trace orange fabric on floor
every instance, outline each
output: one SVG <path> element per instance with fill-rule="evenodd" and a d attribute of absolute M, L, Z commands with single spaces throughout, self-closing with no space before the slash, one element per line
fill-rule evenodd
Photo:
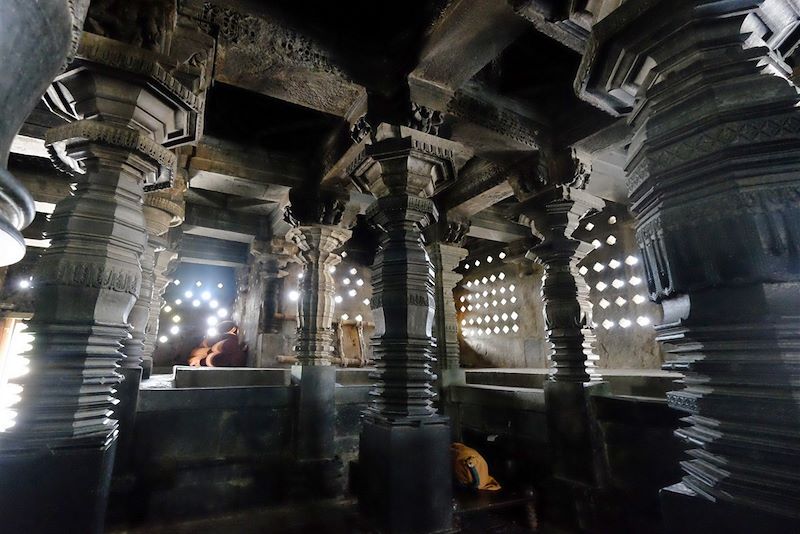
<path fill-rule="evenodd" d="M 491 491 L 496 491 L 501 489 L 501 485 L 493 478 L 489 474 L 489 470 L 488 465 L 484 458 L 475 450 L 461 443 L 456 442 L 451 445 L 454 475 L 456 479 L 461 485 L 472 488 Z"/>

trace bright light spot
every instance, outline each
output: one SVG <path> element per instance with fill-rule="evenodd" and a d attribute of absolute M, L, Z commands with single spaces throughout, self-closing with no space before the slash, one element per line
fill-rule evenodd
<path fill-rule="evenodd" d="M 329 267 L 328 271 L 332 274 L 336 272 L 336 266 L 333 266 Z"/>
<path fill-rule="evenodd" d="M 599 249 L 602 245 L 602 243 L 598 240 L 596 239 L 592 241 L 592 244 L 595 249 Z"/>
<path fill-rule="evenodd" d="M 207 318 L 207 321 L 206 321 L 209 326 L 214 326 L 218 324 L 218 318 L 214 316 L 211 316 Z"/>
<path fill-rule="evenodd" d="M 187 291 L 184 293 L 184 297 L 188 299 L 192 298 L 193 296 L 193 292 L 191 291 Z"/>
<path fill-rule="evenodd" d="M 500 272 L 502 273 L 499 273 L 498 278 L 503 281 L 506 276 L 504 272 Z"/>
<path fill-rule="evenodd" d="M 176 335 L 180 332 L 180 328 L 176 325 L 175 325 L 170 328 L 170 333 L 174 335 Z"/>
<path fill-rule="evenodd" d="M 161 343 L 165 343 L 167 342 L 169 338 L 166 336 L 160 336 L 158 340 Z"/>
<path fill-rule="evenodd" d="M 218 331 L 216 328 L 212 327 L 212 328 L 207 329 L 206 333 L 207 337 L 214 337 L 218 335 Z"/>
<path fill-rule="evenodd" d="M 495 326 L 493 330 L 495 334 L 500 332 L 500 330 L 499 326 Z"/>
<path fill-rule="evenodd" d="M 288 295 L 289 299 L 292 301 L 297 301 L 299 298 L 299 292 L 295 290 L 291 290 Z"/>
<path fill-rule="evenodd" d="M 172 307 L 168 305 L 164 307 L 164 312 L 168 313 L 172 311 Z"/>
<path fill-rule="evenodd" d="M 364 283 L 363 279 L 359 279 L 356 281 L 356 285 L 360 287 L 364 285 Z"/>
<path fill-rule="evenodd" d="M 497 279 L 495 275 L 493 274 L 492 274 L 489 279 L 493 282 Z"/>
<path fill-rule="evenodd" d="M 298 275 L 298 279 L 303 279 L 304 277 L 304 272 L 300 272 Z"/>
<path fill-rule="evenodd" d="M 337 303 L 341 303 L 343 301 L 343 297 L 340 295 L 336 295 L 334 298 L 335 302 Z"/>
<path fill-rule="evenodd" d="M 605 267 L 604 265 L 597 262 L 592 267 L 595 272 L 601 272 Z"/>
<path fill-rule="evenodd" d="M 638 264 L 638 258 L 634 256 L 630 255 L 626 257 L 625 262 L 627 265 L 632 266 Z"/>
<path fill-rule="evenodd" d="M 605 299 L 601 299 L 599 303 L 600 307 L 604 309 L 608 308 L 610 306 L 610 302 Z"/>
<path fill-rule="evenodd" d="M 510 292 L 514 292 L 515 290 L 515 285 L 513 284 L 511 284 L 508 289 L 509 289 Z"/>
<path fill-rule="evenodd" d="M 228 310 L 224 308 L 220 308 L 217 312 L 217 316 L 221 318 L 226 318 L 228 315 Z"/>
<path fill-rule="evenodd" d="M 466 326 L 467 322 L 466 319 L 462 319 L 461 321 L 461 325 L 464 326 Z"/>
<path fill-rule="evenodd" d="M 224 284 L 222 283 L 218 283 L 217 286 L 220 290 L 221 289 L 224 287 Z"/>
<path fill-rule="evenodd" d="M 30 288 L 31 284 L 29 280 L 21 280 L 19 283 L 19 287 L 23 289 L 27 289 Z"/>
<path fill-rule="evenodd" d="M 462 306 L 461 305 L 460 310 L 462 313 L 466 311 L 466 310 L 465 306 Z"/>
<path fill-rule="evenodd" d="M 517 312 L 515 310 L 513 313 L 512 311 L 511 318 L 514 320 L 516 320 L 518 317 L 519 316 Z"/>
<path fill-rule="evenodd" d="M 510 329 L 509 329 L 508 325 L 504 325 L 503 329 L 501 330 L 505 333 L 508 333 Z"/>
<path fill-rule="evenodd" d="M 595 286 L 597 290 L 602 292 L 603 291 L 608 287 L 603 281 L 599 282 Z"/>
<path fill-rule="evenodd" d="M 175 323 L 179 323 L 181 321 L 181 317 L 178 315 L 176 315 L 172 317 L 172 321 Z"/>
<path fill-rule="evenodd" d="M 615 304 L 619 307 L 621 307 L 627 303 L 626 299 L 620 296 L 615 299 Z"/>
<path fill-rule="evenodd" d="M 641 326 L 646 326 L 650 324 L 651 322 L 650 318 L 643 316 L 639 316 L 636 321 Z"/>
<path fill-rule="evenodd" d="M 208 291 L 204 291 L 201 295 L 201 299 L 204 300 L 210 300 L 211 296 L 210 292 Z"/>
<path fill-rule="evenodd" d="M 517 299 L 517 297 L 516 296 L 512 296 L 510 299 L 511 304 L 516 303 Z"/>
<path fill-rule="evenodd" d="M 603 321 L 602 326 L 607 330 L 609 330 L 615 326 L 615 323 L 612 321 L 607 319 Z"/>
<path fill-rule="evenodd" d="M 588 273 L 588 269 L 584 266 L 583 266 L 579 268 L 579 271 L 580 275 L 584 276 Z"/>
<path fill-rule="evenodd" d="M 173 284 L 176 285 L 176 286 L 181 284 L 181 281 L 178 279 L 177 279 L 173 281 Z"/>
<path fill-rule="evenodd" d="M 356 316 L 355 319 L 358 322 L 362 322 L 363 320 L 362 314 L 361 316 L 360 314 Z"/>
<path fill-rule="evenodd" d="M 488 295 L 488 290 L 484 290 L 482 294 L 483 297 L 487 297 Z"/>
<path fill-rule="evenodd" d="M 351 282 L 352 281 L 348 278 L 346 278 L 342 281 L 344 285 L 349 285 Z"/>
<path fill-rule="evenodd" d="M 347 253 L 348 252 L 344 251 L 341 254 L 342 259 L 347 257 Z"/>
<path fill-rule="evenodd" d="M 617 269 L 621 264 L 620 262 L 615 259 L 612 259 L 609 263 L 609 267 L 613 269 Z"/>
<path fill-rule="evenodd" d="M 631 277 L 629 281 L 631 285 L 636 286 L 637 286 L 641 283 L 641 279 L 638 277 Z"/>
<path fill-rule="evenodd" d="M 623 328 L 627 328 L 631 325 L 631 321 L 626 318 L 624 318 L 619 321 L 619 325 Z"/>
<path fill-rule="evenodd" d="M 487 277 L 484 276 L 481 280 L 482 283 L 485 284 L 489 281 L 488 280 Z"/>
<path fill-rule="evenodd" d="M 492 318 L 493 321 L 495 322 L 499 321 L 500 317 L 496 314 L 494 314 Z"/>
<path fill-rule="evenodd" d="M 356 275 L 357 273 L 357 269 L 355 268 L 351 268 L 349 272 L 352 275 Z"/>
<path fill-rule="evenodd" d="M 465 270 L 469 270 L 470 267 L 469 264 L 465 264 L 464 267 Z"/>
<path fill-rule="evenodd" d="M 177 299 L 174 301 L 175 305 L 180 305 L 182 304 L 182 300 L 181 299 Z"/>
<path fill-rule="evenodd" d="M 350 289 L 348 292 L 348 296 L 352 297 L 356 296 L 357 292 L 355 289 Z"/>
<path fill-rule="evenodd" d="M 621 280 L 617 279 L 616 279 L 612 281 L 612 286 L 617 289 L 618 289 L 624 286 L 625 284 L 625 282 Z"/>
<path fill-rule="evenodd" d="M 477 324 L 482 324 L 483 320 L 481 317 L 478 317 L 476 320 Z"/>
<path fill-rule="evenodd" d="M 195 299 L 195 300 L 192 301 L 192 306 L 195 307 L 199 307 L 201 303 L 200 300 Z"/>
<path fill-rule="evenodd" d="M 505 305 L 507 302 L 507 301 L 504 297 L 500 302 L 501 305 Z"/>
<path fill-rule="evenodd" d="M 596 226 L 592 223 L 590 222 L 585 225 L 585 229 L 588 231 L 590 231 Z"/>
<path fill-rule="evenodd" d="M 617 220 L 616 216 L 611 216 L 608 220 L 608 224 L 612 225 L 616 223 L 617 221 Z"/>
<path fill-rule="evenodd" d="M 637 304 L 641 304 L 646 301 L 645 297 L 643 295 L 637 294 L 632 298 L 633 302 Z"/>
<path fill-rule="evenodd" d="M 506 256 L 506 253 L 504 252 L 500 252 L 498 255 L 499 259 L 503 260 Z"/>
<path fill-rule="evenodd" d="M 467 299 L 464 298 L 466 297 L 462 295 L 459 300 L 461 301 L 459 302 L 463 302 Z"/>
<path fill-rule="evenodd" d="M 493 260 L 492 256 L 487 256 L 486 260 L 488 264 L 493 262 Z"/>
<path fill-rule="evenodd" d="M 615 244 L 617 240 L 615 236 L 611 235 L 609 235 L 606 240 L 606 243 L 610 244 L 608 245 L 613 245 Z"/>
<path fill-rule="evenodd" d="M 508 315 L 507 313 L 503 313 L 501 316 L 502 320 L 505 321 L 508 319 Z"/>
<path fill-rule="evenodd" d="M 365 305 L 368 306 L 370 305 L 370 299 L 366 298 L 361 302 Z M 463 302 L 463 299 L 462 300 Z"/>
<path fill-rule="evenodd" d="M 515 333 L 516 332 L 519 330 L 519 326 L 516 324 L 515 323 L 512 327 L 512 329 Z"/>
<path fill-rule="evenodd" d="M 200 281 L 196 281 L 195 283 L 196 287 L 200 287 L 202 286 L 202 282 Z"/>
<path fill-rule="evenodd" d="M 349 315 L 345 313 L 341 315 L 341 320 L 343 321 L 347 321 L 349 319 Z"/>
<path fill-rule="evenodd" d="M 217 300 L 213 300 L 209 302 L 209 307 L 212 309 L 216 309 L 219 305 L 218 301 Z"/>
<path fill-rule="evenodd" d="M 480 262 L 479 260 L 475 260 L 474 263 L 475 267 L 480 266 Z"/>

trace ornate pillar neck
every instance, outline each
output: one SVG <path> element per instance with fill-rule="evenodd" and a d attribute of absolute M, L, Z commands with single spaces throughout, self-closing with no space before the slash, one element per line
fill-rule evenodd
<path fill-rule="evenodd" d="M 589 302 L 589 288 L 579 271 L 578 264 L 592 247 L 572 236 L 580 219 L 592 210 L 602 206 L 603 202 L 579 190 L 564 186 L 556 186 L 543 195 L 528 201 L 521 208 L 520 221 L 529 225 L 534 235 L 542 240 L 525 255 L 544 267 L 542 291 L 547 338 L 552 347 L 551 358 L 553 369 L 549 379 L 558 382 L 586 382 L 599 379 L 594 362 L 597 358 L 593 351 L 594 336 L 591 320 L 591 306 Z"/>
<path fill-rule="evenodd" d="M 651 298 L 664 304 L 664 323 L 656 328 L 661 341 L 668 342 L 674 360 L 665 367 L 685 372 L 685 389 L 667 394 L 671 407 L 687 412 L 688 427 L 676 432 L 691 445 L 690 460 L 682 462 L 684 491 L 717 502 L 710 510 L 746 510 L 740 517 L 756 517 L 756 509 L 783 517 L 800 519 L 800 482 L 783 474 L 795 470 L 800 455 L 793 437 L 797 426 L 799 369 L 796 363 L 797 328 L 800 287 L 798 219 L 800 215 L 800 149 L 797 110 L 800 99 L 783 54 L 795 49 L 799 36 L 787 30 L 799 21 L 795 3 L 786 1 L 736 3 L 703 1 L 647 2 L 628 0 L 595 27 L 575 85 L 582 97 L 616 115 L 627 114 L 634 133 L 626 165 L 627 183 L 637 224 L 636 229 Z M 762 524 L 736 525 L 739 530 L 758 530 Z M 733 514 L 718 512 L 721 522 Z"/>
<path fill-rule="evenodd" d="M 334 351 L 335 334 L 332 327 L 335 304 L 334 298 L 335 283 L 330 270 L 341 262 L 341 257 L 334 252 L 349 239 L 351 232 L 335 226 L 341 222 L 347 199 L 341 194 L 324 190 L 313 193 L 293 189 L 290 193 L 291 205 L 287 207 L 287 220 L 294 226 L 285 237 L 299 248 L 298 254 L 303 265 L 303 276 L 299 286 L 298 314 L 299 326 L 295 350 L 300 364 L 304 366 L 328 366 Z"/>

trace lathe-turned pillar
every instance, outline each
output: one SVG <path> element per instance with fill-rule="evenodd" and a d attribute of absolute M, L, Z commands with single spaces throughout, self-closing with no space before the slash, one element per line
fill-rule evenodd
<path fill-rule="evenodd" d="M 628 0 L 594 27 L 576 84 L 582 97 L 616 115 L 626 115 L 634 133 L 626 163 L 627 183 L 651 299 L 663 304 L 664 320 L 655 330 L 672 357 L 666 368 L 683 372 L 685 389 L 668 393 L 669 405 L 686 413 L 686 426 L 675 431 L 689 446 L 682 483 L 661 491 L 667 528 L 673 531 L 787 532 L 800 530 L 800 449 L 797 430 L 800 425 L 800 225 L 800 119 L 797 112 L 800 97 L 788 58 L 800 39 L 795 29 L 800 19 L 795 1 L 714 2 L 707 0 L 646 1 Z"/>
<path fill-rule="evenodd" d="M 300 377 L 300 392 L 297 417 L 295 450 L 299 488 L 294 489 L 308 496 L 334 496 L 337 492 L 337 467 L 334 463 L 334 445 L 336 408 L 335 404 L 336 370 L 330 361 L 335 349 L 335 333 L 333 329 L 335 284 L 331 270 L 342 261 L 336 251 L 349 239 L 351 232 L 340 227 L 347 200 L 347 194 L 325 190 L 313 192 L 305 188 L 290 191 L 290 204 L 287 208 L 287 221 L 294 225 L 285 238 L 298 246 L 298 255 L 303 265 L 303 275 L 299 287 L 297 340 L 294 349 L 299 365 L 293 372 Z"/>
<path fill-rule="evenodd" d="M 29 330 L 35 336 L 28 357 L 30 372 L 16 380 L 22 388 L 15 425 L 0 437 L 0 467 L 4 481 L 0 494 L 0 521 L 8 531 L 63 532 L 101 532 L 119 427 L 115 414 L 126 422 L 131 419 L 123 415 L 135 410 L 135 399 L 117 389 L 123 377 L 117 371 L 122 341 L 128 339 L 130 314 L 142 286 L 142 259 L 146 238 L 142 206 L 143 187 L 169 179 L 175 168 L 175 155 L 163 145 L 175 127 L 191 134 L 185 122 L 192 110 L 176 80 L 172 86 L 163 72 L 160 90 L 155 92 L 152 80 L 140 72 L 129 73 L 130 59 L 126 45 L 100 46 L 91 36 L 83 35 L 77 61 L 51 87 L 47 103 L 69 123 L 48 130 L 45 142 L 56 165 L 74 177 L 73 193 L 56 205 L 46 232 L 51 241 L 38 266 L 34 311 Z M 123 363 L 125 379 L 137 380 L 141 371 L 134 357 Z M 149 117 L 147 129 L 140 117 Z"/>
<path fill-rule="evenodd" d="M 380 243 L 373 267 L 371 305 L 376 326 L 373 341 L 373 353 L 376 361 L 375 384 L 370 405 L 364 413 L 359 454 L 362 511 L 381 528 L 390 532 L 431 532 L 450 528 L 452 517 L 451 501 L 450 432 L 447 418 L 438 413 L 433 405 L 435 376 L 433 369 L 437 345 L 432 335 L 435 306 L 435 282 L 433 268 L 422 238 L 422 229 L 437 220 L 437 211 L 430 197 L 435 189 L 455 176 L 455 159 L 461 149 L 459 144 L 410 128 L 380 124 L 373 131 L 352 171 L 357 183 L 378 198 L 366 211 L 367 220 L 380 231 Z"/>

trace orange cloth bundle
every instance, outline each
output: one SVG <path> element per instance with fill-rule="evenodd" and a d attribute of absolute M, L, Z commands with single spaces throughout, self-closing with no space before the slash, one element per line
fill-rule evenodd
<path fill-rule="evenodd" d="M 496 491 L 501 489 L 500 484 L 493 478 L 489 474 L 489 469 L 486 460 L 475 450 L 461 443 L 453 443 L 451 447 L 454 475 L 459 484 L 466 487 L 483 490 Z"/>

